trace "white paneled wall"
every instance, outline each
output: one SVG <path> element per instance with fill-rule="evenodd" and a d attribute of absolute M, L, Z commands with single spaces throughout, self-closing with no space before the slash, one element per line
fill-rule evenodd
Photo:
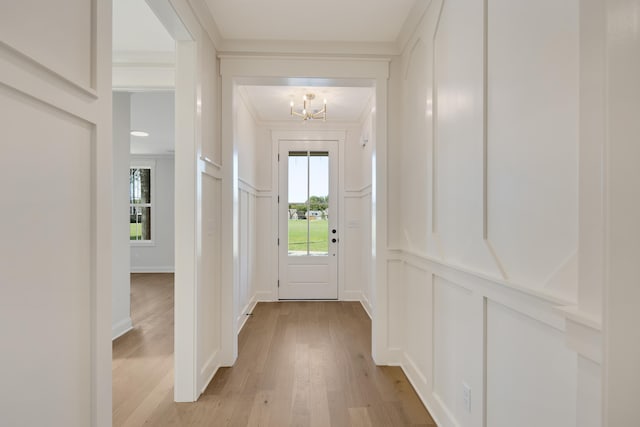
<path fill-rule="evenodd" d="M 575 426 L 599 417 L 601 372 L 598 357 L 598 321 L 581 323 L 578 315 L 569 335 L 564 312 L 557 307 L 578 304 L 578 171 L 580 111 L 580 18 L 578 0 L 560 3 L 549 0 L 538 2 L 491 0 L 433 0 L 400 58 L 393 62 L 390 101 L 399 100 L 401 114 L 391 112 L 391 143 L 389 147 L 390 193 L 400 192 L 399 206 L 389 206 L 390 218 L 398 218 L 398 224 L 390 224 L 388 264 L 389 354 L 401 365 L 440 426 Z"/>
<path fill-rule="evenodd" d="M 564 1 L 560 4 L 552 0 L 535 2 L 500 0 L 490 0 L 488 4 L 488 35 L 487 82 L 489 90 L 487 102 L 487 214 L 488 236 L 510 280 L 534 288 L 543 288 L 571 300 L 577 299 L 577 267 L 576 258 L 578 235 L 577 211 L 578 205 L 578 91 L 579 61 L 578 0 Z M 544 27 L 536 24 L 544 20 Z"/>
<path fill-rule="evenodd" d="M 112 244 L 113 169 L 111 78 L 111 3 L 86 0 L 66 0 L 49 4 L 28 0 L 0 3 L 0 101 L 2 141 L 0 145 L 0 209 L 3 214 L 0 232 L 0 334 L 2 338 L 0 410 L 0 425 L 111 426 Z M 122 286 L 120 270 L 115 278 Z"/>
<path fill-rule="evenodd" d="M 496 302 L 490 301 L 487 305 L 487 425 L 499 427 L 513 426 L 515 421 L 518 426 L 531 427 L 543 425 L 559 427 L 576 425 L 576 355 L 567 348 L 562 331 L 553 326 L 532 318 L 518 311 Z"/>
<path fill-rule="evenodd" d="M 256 255 L 260 253 L 264 254 L 269 252 L 257 252 L 260 243 L 264 246 L 263 242 L 269 234 L 272 214 L 269 207 L 266 211 L 257 211 L 259 196 L 265 191 L 260 191 L 258 187 L 263 182 L 258 182 L 258 160 L 270 162 L 270 156 L 263 158 L 259 147 L 265 143 L 260 138 L 261 134 L 250 109 L 243 98 L 239 97 L 237 105 L 236 118 L 236 136 L 238 144 L 239 202 L 239 264 L 237 298 L 237 302 L 234 308 L 234 317 L 237 330 L 241 329 L 258 300 L 258 290 L 263 287 L 257 282 L 265 280 L 269 277 L 257 269 L 267 267 L 263 262 L 259 262 Z M 263 203 L 259 207 L 264 208 Z"/>

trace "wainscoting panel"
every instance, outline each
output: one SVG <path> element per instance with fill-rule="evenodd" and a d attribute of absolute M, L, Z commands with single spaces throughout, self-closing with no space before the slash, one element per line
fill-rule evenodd
<path fill-rule="evenodd" d="M 93 352 L 93 310 L 96 292 L 95 275 L 95 231 L 94 182 L 95 127 L 90 123 L 52 106 L 0 85 L 0 105 L 3 139 L 0 145 L 0 180 L 3 186 L 0 209 L 6 217 L 1 226 L 0 289 L 0 333 L 4 340 L 2 382 L 11 395 L 4 394 L 0 420 L 2 425 L 44 425 L 49 420 L 58 425 L 79 426 L 92 424 Z M 38 411 L 29 408 L 32 401 L 38 401 Z"/>
<path fill-rule="evenodd" d="M 470 290 L 437 276 L 434 282 L 434 303 L 433 307 L 434 323 L 433 345 L 434 349 L 434 370 L 433 387 L 434 393 L 455 422 L 467 426 L 481 426 L 483 386 L 482 378 L 483 358 L 483 307 L 473 307 L 478 301 Z M 470 408 L 467 408 L 463 396 L 463 391 L 466 386 L 471 392 Z M 479 300 L 481 306 L 484 301 Z"/>
<path fill-rule="evenodd" d="M 555 328 L 490 300 L 487 305 L 487 425 L 494 427 L 509 427 L 513 426 L 530 427 L 538 426 L 563 427 L 576 425 L 576 385 L 577 359 L 576 354 L 567 348 L 563 331 Z"/>
<path fill-rule="evenodd" d="M 198 390 L 203 390 L 208 384 L 220 364 L 218 359 L 221 346 L 221 301 L 220 250 L 221 218 L 220 202 L 221 198 L 221 180 L 211 175 L 202 173 L 202 234 L 201 238 L 202 256 L 202 275 L 199 282 L 198 315 L 198 341 L 197 365 L 199 369 L 198 382 Z"/>
<path fill-rule="evenodd" d="M 92 33 L 93 16 L 96 6 L 96 0 L 65 0 L 64 7 L 54 2 L 42 2 L 38 0 L 23 0 L 18 2 L 5 3 L 0 9 L 0 40 L 7 45 L 39 64 L 46 70 L 59 76 L 71 84 L 83 89 L 93 91 L 95 87 L 94 77 L 95 67 L 94 45 L 96 37 L 86 37 Z"/>
<path fill-rule="evenodd" d="M 433 361 L 433 319 L 432 315 L 433 299 L 433 285 L 431 272 L 421 267 L 404 263 L 405 305 L 405 332 L 406 336 L 405 345 L 405 356 L 409 363 L 413 366 L 423 383 L 433 384 L 433 375 L 432 371 Z"/>

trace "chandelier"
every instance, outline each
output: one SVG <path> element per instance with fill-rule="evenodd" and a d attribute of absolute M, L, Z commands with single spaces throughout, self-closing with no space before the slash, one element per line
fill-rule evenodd
<path fill-rule="evenodd" d="M 327 102 L 326 98 L 322 109 L 314 112 L 311 109 L 311 101 L 316 98 L 314 93 L 308 93 L 303 98 L 303 107 L 301 112 L 294 110 L 294 103 L 295 102 L 291 101 L 290 106 L 290 110 L 291 116 L 296 116 L 300 117 L 304 120 L 320 119 L 321 117 L 323 121 L 326 121 Z"/>

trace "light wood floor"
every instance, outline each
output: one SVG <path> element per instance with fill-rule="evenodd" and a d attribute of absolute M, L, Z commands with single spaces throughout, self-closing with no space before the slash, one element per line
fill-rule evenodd
<path fill-rule="evenodd" d="M 258 304 L 240 334 L 238 359 L 233 368 L 221 368 L 198 402 L 191 404 L 175 404 L 173 400 L 173 274 L 133 274 L 132 279 L 132 316 L 135 329 L 113 343 L 113 426 L 320 426 L 435 426 L 433 421 L 399 367 L 376 367 L 370 356 L 371 324 L 361 305 L 349 302 L 295 302 Z"/>

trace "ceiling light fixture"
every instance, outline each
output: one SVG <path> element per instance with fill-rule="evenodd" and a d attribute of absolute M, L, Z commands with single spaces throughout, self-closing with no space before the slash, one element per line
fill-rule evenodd
<path fill-rule="evenodd" d="M 144 131 L 133 130 L 129 133 L 133 136 L 144 137 L 148 137 L 149 135 L 149 133 Z"/>
<path fill-rule="evenodd" d="M 291 116 L 295 116 L 300 117 L 304 120 L 321 119 L 326 122 L 327 101 L 325 98 L 324 102 L 323 109 L 312 112 L 311 107 L 311 102 L 316 96 L 312 93 L 308 93 L 303 98 L 303 107 L 301 112 L 297 111 L 294 111 L 294 103 L 292 100 L 290 103 L 290 112 Z"/>

